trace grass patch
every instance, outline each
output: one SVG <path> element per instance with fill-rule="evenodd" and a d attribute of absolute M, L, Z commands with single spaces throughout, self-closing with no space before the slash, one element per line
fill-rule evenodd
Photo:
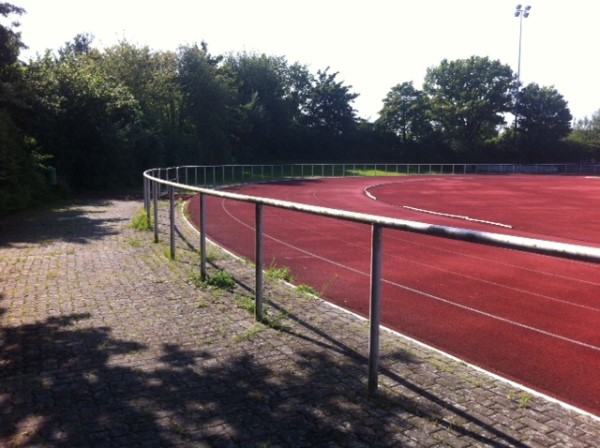
<path fill-rule="evenodd" d="M 316 290 L 312 287 L 308 285 L 302 284 L 297 286 L 298 293 L 299 292 L 303 294 L 306 295 L 318 296 L 318 294 Z"/>
<path fill-rule="evenodd" d="M 253 337 L 266 329 L 266 327 L 260 324 L 255 324 L 254 326 L 245 332 L 236 336 L 234 339 L 234 342 L 238 343 L 243 341 L 252 339 L 252 337 Z"/>
<path fill-rule="evenodd" d="M 269 268 L 265 272 L 265 277 L 269 279 L 274 280 L 284 281 L 290 283 L 294 283 L 294 278 L 289 267 L 277 267 L 273 259 Z"/>
<path fill-rule="evenodd" d="M 530 394 L 526 393 L 522 393 L 519 398 L 519 407 L 523 409 L 528 407 L 530 401 L 532 397 Z"/>
<path fill-rule="evenodd" d="M 515 391 L 510 391 L 507 396 L 507 398 L 511 401 L 518 401 L 519 407 L 523 409 L 528 407 L 531 399 L 532 399 L 532 395 L 528 393 L 524 392 L 518 393 Z"/>
<path fill-rule="evenodd" d="M 230 291 L 234 289 L 235 285 L 235 281 L 232 275 L 228 272 L 224 270 L 216 270 L 213 274 L 209 275 L 205 281 L 208 287 L 219 289 L 229 290 Z"/>
<path fill-rule="evenodd" d="M 144 243 L 138 240 L 134 239 L 128 239 L 127 241 L 126 239 L 126 244 L 131 247 L 138 248 L 140 248 L 144 246 Z"/>
<path fill-rule="evenodd" d="M 275 314 L 271 314 L 266 303 L 263 302 L 263 316 L 261 323 L 265 326 L 277 330 L 281 330 L 287 327 L 284 321 L 288 316 L 282 312 Z M 245 310 L 254 316 L 255 313 L 255 299 L 251 296 L 245 295 L 241 295 L 234 298 L 234 303 L 237 308 Z"/>
<path fill-rule="evenodd" d="M 262 321 L 262 323 L 272 329 L 279 331 L 289 327 L 289 325 L 286 325 L 284 321 L 287 317 L 286 313 L 281 312 L 274 315 L 266 314 L 265 312 Z"/>
<path fill-rule="evenodd" d="M 146 213 L 144 209 L 140 209 L 132 218 L 130 227 L 137 231 L 149 231 L 153 229 L 152 225 L 152 221 L 150 217 Z"/>
<path fill-rule="evenodd" d="M 175 261 L 176 259 L 176 257 L 172 257 L 171 252 L 171 251 L 170 247 L 166 247 L 163 249 L 163 253 L 166 258 L 172 261 Z"/>
<path fill-rule="evenodd" d="M 212 274 L 203 279 L 200 273 L 196 272 L 191 273 L 188 280 L 197 287 L 207 289 L 212 289 L 232 291 L 235 287 L 235 281 L 232 275 L 228 272 L 224 270 L 217 270 Z"/>
<path fill-rule="evenodd" d="M 255 310 L 255 301 L 253 297 L 245 295 L 241 295 L 239 296 L 238 296 L 234 299 L 234 303 L 237 308 L 245 310 L 252 314 L 254 314 Z"/>
<path fill-rule="evenodd" d="M 377 169 L 350 169 L 346 171 L 346 175 L 367 177 L 370 176 L 402 176 L 407 174 L 405 173 L 398 173 L 394 171 L 385 171 Z"/>
<path fill-rule="evenodd" d="M 208 262 L 215 262 L 221 260 L 221 253 L 217 247 L 211 245 L 207 247 L 206 252 L 206 258 Z"/>

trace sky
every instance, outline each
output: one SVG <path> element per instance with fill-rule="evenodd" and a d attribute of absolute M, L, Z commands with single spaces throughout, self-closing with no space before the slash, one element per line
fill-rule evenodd
<path fill-rule="evenodd" d="M 244 51 L 285 57 L 289 63 L 300 62 L 314 72 L 330 67 L 330 71 L 339 73 L 337 78 L 359 95 L 353 104 L 359 116 L 371 121 L 377 118 L 386 94 L 397 84 L 411 80 L 417 88 L 421 88 L 428 68 L 438 66 L 442 60 L 466 59 L 472 56 L 487 56 L 510 66 L 516 74 L 519 60 L 519 37 L 521 33 L 521 81 L 525 84 L 534 82 L 542 86 L 553 86 L 564 96 L 574 117 L 582 118 L 600 110 L 600 63 L 597 58 L 597 46 L 600 41 L 600 0 L 531 0 L 521 4 L 531 6 L 530 17 L 522 19 L 513 16 L 518 0 L 266 0 L 101 0 L 5 0 L 28 11 L 19 20 L 22 40 L 30 48 L 20 55 L 25 62 L 48 49 L 56 50 L 81 32 L 93 34 L 95 47 L 104 48 L 124 40 L 156 50 L 175 50 L 181 45 L 206 42 L 212 55 Z"/>

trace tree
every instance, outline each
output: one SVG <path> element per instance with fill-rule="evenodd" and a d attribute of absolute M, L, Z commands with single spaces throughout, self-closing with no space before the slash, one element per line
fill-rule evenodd
<path fill-rule="evenodd" d="M 16 62 L 19 54 L 20 50 L 26 47 L 21 40 L 21 34 L 14 29 L 20 25 L 14 22 L 12 27 L 6 27 L 0 24 L 0 74 L 4 75 L 4 72 Z M 11 15 L 22 15 L 25 11 L 24 9 L 5 2 L 0 3 L 0 17 L 8 18 Z"/>
<path fill-rule="evenodd" d="M 424 90 L 428 97 L 431 119 L 436 129 L 440 131 L 449 145 L 457 152 L 473 150 L 487 141 L 497 136 L 499 126 L 505 123 L 503 114 L 512 110 L 511 89 L 513 82 L 513 73 L 510 67 L 484 57 L 473 56 L 468 59 L 449 61 L 444 59 L 439 66 L 428 69 L 425 77 Z"/>
<path fill-rule="evenodd" d="M 20 34 L 16 30 L 18 23 L 14 22 L 12 26 L 6 27 L 0 24 L 0 213 L 26 207 L 46 196 L 48 187 L 44 174 L 45 168 L 43 164 L 44 157 L 40 153 L 35 141 L 23 131 L 22 124 L 27 122 L 28 106 L 23 99 L 23 83 L 22 68 L 17 61 L 20 50 L 26 46 L 21 41 Z M 7 3 L 0 3 L 0 18 L 7 18 L 12 15 L 20 15 L 24 13 L 23 9 Z"/>
<path fill-rule="evenodd" d="M 65 43 L 65 45 L 59 50 L 59 54 L 61 58 L 65 58 L 71 56 L 75 56 L 88 55 L 92 52 L 93 48 L 93 42 L 94 38 L 93 35 L 86 33 L 80 33 L 75 36 L 71 41 Z"/>
<path fill-rule="evenodd" d="M 383 108 L 380 112 L 380 116 L 376 121 L 377 128 L 392 133 L 397 136 L 402 144 L 421 141 L 432 132 L 431 126 L 426 115 L 427 111 L 423 92 L 414 88 L 412 82 L 404 82 L 393 87 L 387 95 L 383 102 Z"/>
<path fill-rule="evenodd" d="M 351 104 L 359 95 L 350 91 L 351 86 L 346 86 L 341 82 L 336 80 L 338 72 L 332 73 L 328 73 L 329 67 L 323 71 L 319 70 L 314 78 L 312 82 L 312 86 L 304 104 L 301 105 L 304 116 L 304 123 L 308 126 L 330 135 L 340 135 L 355 131 L 357 126 L 357 121 L 354 109 Z"/>
<path fill-rule="evenodd" d="M 571 131 L 571 124 L 572 116 L 566 102 L 561 94 L 552 87 L 541 87 L 534 82 L 525 87 L 519 92 L 518 107 L 518 117 L 517 142 L 524 153 L 532 153 L 538 156 L 541 151 L 552 149 L 560 139 L 567 136 Z"/>
<path fill-rule="evenodd" d="M 175 164 L 171 153 L 180 146 L 180 129 L 182 97 L 178 79 L 179 64 L 178 55 L 173 51 L 156 52 L 147 47 L 138 47 L 123 40 L 116 45 L 106 49 L 101 56 L 101 67 L 107 79 L 114 79 L 127 88 L 139 105 L 139 119 L 131 135 L 133 148 L 131 169 L 139 172 L 150 167 Z"/>
<path fill-rule="evenodd" d="M 585 117 L 576 121 L 572 134 L 568 138 L 577 143 L 585 146 L 591 158 L 594 158 L 596 162 L 600 162 L 600 109 L 594 112 L 590 118 Z"/>
<path fill-rule="evenodd" d="M 30 132 L 51 156 L 59 174 L 72 186 L 78 188 L 104 188 L 123 184 L 134 177 L 139 183 L 139 174 L 132 173 L 132 132 L 140 116 L 139 105 L 127 87 L 116 79 L 106 76 L 102 65 L 100 52 L 95 49 L 83 52 L 66 50 L 59 52 L 60 57 L 56 58 L 49 53 L 28 65 L 26 72 L 33 114 L 30 123 Z"/>
<path fill-rule="evenodd" d="M 298 64 L 290 66 L 285 58 L 247 53 L 241 53 L 227 57 L 224 68 L 230 75 L 237 89 L 237 109 L 238 113 L 237 130 L 238 140 L 236 144 L 235 153 L 237 159 L 244 162 L 271 160 L 283 160 L 296 152 L 295 146 L 300 106 L 299 104 L 306 95 L 307 70 Z"/>
<path fill-rule="evenodd" d="M 230 80 L 219 67 L 222 58 L 211 56 L 208 52 L 207 46 L 204 42 L 199 48 L 197 45 L 180 48 L 179 54 L 178 83 L 181 96 L 181 109 L 180 126 L 184 136 L 183 147 L 184 152 L 178 156 L 179 163 L 191 164 L 196 163 L 204 163 L 229 162 L 231 150 L 229 142 L 230 109 L 234 104 L 234 91 Z"/>

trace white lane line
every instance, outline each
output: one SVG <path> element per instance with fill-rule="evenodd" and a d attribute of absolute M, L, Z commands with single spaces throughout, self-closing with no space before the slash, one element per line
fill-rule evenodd
<path fill-rule="evenodd" d="M 433 211 L 404 205 L 403 208 L 408 210 L 415 211 L 422 213 L 451 218 L 455 219 L 459 219 L 471 222 L 480 223 L 511 229 L 514 227 L 511 225 L 496 222 L 474 218 L 467 216 Z"/>
<path fill-rule="evenodd" d="M 405 205 L 402 208 L 409 210 L 432 215 L 464 220 L 470 222 L 485 224 L 504 228 L 513 229 L 513 225 L 510 225 L 492 221 L 475 218 L 467 216 L 434 211 Z M 384 185 L 386 186 L 391 184 L 378 184 L 369 186 L 364 188 L 363 191 L 365 195 L 374 201 L 378 201 L 377 197 L 369 190 L 373 188 Z M 379 201 L 395 207 L 398 207 L 398 205 L 384 201 Z"/>
<path fill-rule="evenodd" d="M 388 280 L 381 278 L 382 282 L 424 297 L 477 314 L 511 325 L 566 342 L 600 352 L 600 347 L 560 335 L 528 325 L 524 324 L 505 318 L 465 305 L 459 304 L 443 298 Z M 287 247 L 314 258 L 362 276 L 369 277 L 369 273 L 353 268 L 292 245 L 284 241 L 264 233 L 264 236 L 274 241 Z M 254 228 L 239 219 L 229 212 L 223 199 L 222 207 L 226 214 L 243 226 L 254 230 Z"/>

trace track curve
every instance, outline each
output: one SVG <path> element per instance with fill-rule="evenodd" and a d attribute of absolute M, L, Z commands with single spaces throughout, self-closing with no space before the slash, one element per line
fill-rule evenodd
<path fill-rule="evenodd" d="M 600 383 L 596 380 L 600 367 L 600 266 L 593 264 L 513 251 L 385 229 L 383 242 L 382 321 L 386 326 L 504 377 L 600 416 Z M 242 186 L 230 189 L 240 193 L 445 225 L 595 246 L 600 246 L 600 183 L 581 177 L 535 176 L 426 176 L 399 178 L 348 178 L 293 181 Z M 270 208 L 264 208 L 264 259 L 291 268 L 297 283 L 311 285 L 328 300 L 364 316 L 368 314 L 370 242 L 370 230 L 368 226 Z M 207 202 L 207 235 L 238 255 L 252 259 L 254 247 L 254 209 L 252 205 L 208 197 Z M 198 204 L 193 200 L 190 205 L 192 220 L 198 222 Z M 490 228 L 489 222 L 509 223 L 513 228 Z M 410 204 L 416 209 L 436 211 L 441 215 L 428 214 L 403 207 Z M 473 217 L 478 221 L 464 221 L 448 215 Z"/>

